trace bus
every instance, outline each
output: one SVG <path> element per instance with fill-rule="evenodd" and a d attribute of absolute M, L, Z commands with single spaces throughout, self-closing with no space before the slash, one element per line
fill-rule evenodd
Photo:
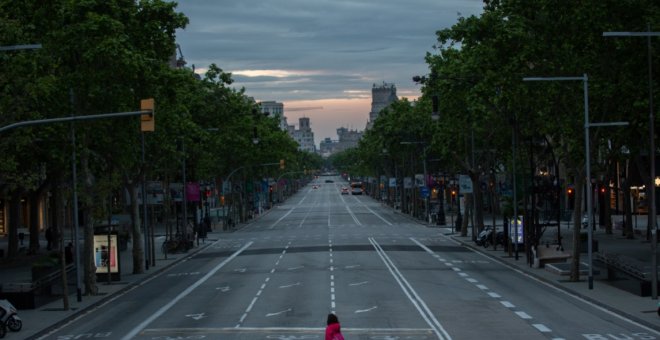
<path fill-rule="evenodd" d="M 362 195 L 363 191 L 363 186 L 362 182 L 352 182 L 350 186 L 351 186 L 351 194 L 354 195 Z"/>

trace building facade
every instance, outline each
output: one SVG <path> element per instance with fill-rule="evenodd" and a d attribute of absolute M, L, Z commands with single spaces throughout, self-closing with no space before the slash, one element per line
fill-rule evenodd
<path fill-rule="evenodd" d="M 279 121 L 279 125 L 281 129 L 287 131 L 288 127 L 287 119 L 284 114 L 284 104 L 279 102 L 273 101 L 262 101 L 260 104 L 261 112 L 265 114 L 267 113 L 273 117 L 277 117 Z"/>
<path fill-rule="evenodd" d="M 369 120 L 367 124 L 367 128 L 370 128 L 378 117 L 381 111 L 392 103 L 398 100 L 396 92 L 396 88 L 394 84 L 386 83 L 384 82 L 380 85 L 373 84 L 372 89 L 372 97 L 371 110 L 369 114 Z"/>
<path fill-rule="evenodd" d="M 320 148 L 319 153 L 324 157 L 328 157 L 333 154 L 343 151 L 347 149 L 357 147 L 358 143 L 364 133 L 361 131 L 353 130 L 343 127 L 337 129 L 338 140 L 331 140 L 331 138 L 325 138 L 320 144 Z"/>
<path fill-rule="evenodd" d="M 310 123 L 310 119 L 307 117 L 300 117 L 299 120 L 299 126 L 296 130 L 294 126 L 289 126 L 288 130 L 293 139 L 299 144 L 299 150 L 306 151 L 313 153 L 317 152 L 316 151 L 316 147 L 314 143 L 314 134 L 311 128 Z"/>

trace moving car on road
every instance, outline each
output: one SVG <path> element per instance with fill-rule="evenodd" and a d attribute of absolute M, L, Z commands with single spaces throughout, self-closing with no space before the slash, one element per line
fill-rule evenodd
<path fill-rule="evenodd" d="M 363 189 L 362 182 L 355 182 L 351 183 L 351 194 L 354 195 L 362 195 L 363 191 Z"/>

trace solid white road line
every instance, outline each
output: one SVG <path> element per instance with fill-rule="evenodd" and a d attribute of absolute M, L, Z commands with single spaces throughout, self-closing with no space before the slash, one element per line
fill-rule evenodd
<path fill-rule="evenodd" d="M 438 338 L 442 340 L 445 339 L 450 340 L 451 337 L 436 318 L 425 303 L 397 268 L 393 262 L 383 250 L 372 236 L 368 239 L 375 249 L 377 253 L 401 288 L 406 295 L 416 308 L 425 321 L 429 324 Z"/>
<path fill-rule="evenodd" d="M 162 315 L 181 300 L 216 273 L 220 269 L 236 257 L 250 246 L 251 246 L 253 242 L 249 242 L 235 252 L 229 257 L 216 266 L 203 277 L 191 285 L 168 303 L 146 319 L 121 339 L 128 340 L 134 338 L 137 334 L 149 325 L 149 324 Z"/>

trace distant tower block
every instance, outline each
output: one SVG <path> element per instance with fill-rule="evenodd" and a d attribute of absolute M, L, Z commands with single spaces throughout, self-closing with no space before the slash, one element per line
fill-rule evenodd
<path fill-rule="evenodd" d="M 383 82 L 382 85 L 373 84 L 372 91 L 372 99 L 371 110 L 369 114 L 369 121 L 367 126 L 371 127 L 378 116 L 382 110 L 397 100 L 396 88 L 394 84 L 391 84 Z"/>

